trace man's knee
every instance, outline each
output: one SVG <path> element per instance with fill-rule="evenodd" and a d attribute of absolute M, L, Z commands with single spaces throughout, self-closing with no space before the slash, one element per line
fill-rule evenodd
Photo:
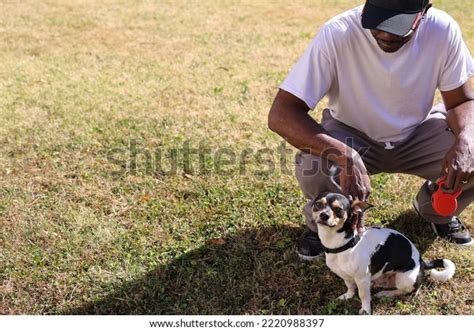
<path fill-rule="evenodd" d="M 432 206 L 432 195 L 436 188 L 434 181 L 426 181 L 422 186 L 419 191 L 414 202 L 416 210 L 424 220 L 439 224 L 446 224 L 452 217 L 444 217 L 437 214 L 434 210 Z M 474 200 L 474 179 L 471 179 L 468 183 L 463 186 L 463 191 L 461 195 L 457 198 L 458 203 L 458 207 L 455 214 L 458 215 L 468 207 Z"/>
<path fill-rule="evenodd" d="M 334 163 L 326 159 L 307 153 L 298 153 L 295 158 L 295 172 L 299 185 L 307 199 L 313 199 L 324 191 L 339 192 L 340 188 L 337 181 L 339 170 Z"/>

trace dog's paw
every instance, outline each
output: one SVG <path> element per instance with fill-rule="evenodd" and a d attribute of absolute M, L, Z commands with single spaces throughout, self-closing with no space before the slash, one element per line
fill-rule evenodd
<path fill-rule="evenodd" d="M 336 298 L 339 300 L 347 300 L 351 299 L 354 295 L 354 293 L 345 293 Z"/>
<path fill-rule="evenodd" d="M 359 311 L 359 315 L 371 315 L 371 312 L 366 310 L 367 309 L 361 308 Z"/>
<path fill-rule="evenodd" d="M 374 294 L 375 299 L 376 298 L 381 298 L 386 297 L 386 291 L 380 291 Z"/>
<path fill-rule="evenodd" d="M 396 291 L 389 291 L 383 290 L 385 291 L 380 291 L 374 294 L 376 295 L 373 295 L 377 298 L 391 297 L 397 295 L 394 292 Z"/>
<path fill-rule="evenodd" d="M 339 300 L 347 300 L 347 298 L 346 294 L 343 294 L 339 296 L 336 298 Z"/>

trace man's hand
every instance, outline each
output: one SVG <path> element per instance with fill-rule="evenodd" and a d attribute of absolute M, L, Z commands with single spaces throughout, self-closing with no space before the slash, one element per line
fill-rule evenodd
<path fill-rule="evenodd" d="M 365 201 L 369 198 L 371 191 L 371 183 L 365 166 L 360 155 L 355 150 L 352 157 L 343 164 L 341 164 L 341 173 L 339 178 L 340 184 L 343 194 L 350 196 L 354 200 Z M 355 218 L 353 222 L 353 228 L 357 230 L 360 235 L 363 231 L 364 225 L 363 212 L 353 214 Z"/>
<path fill-rule="evenodd" d="M 463 183 L 467 182 L 474 171 L 474 137 L 466 137 L 463 135 L 459 135 L 456 139 L 455 143 L 446 155 L 443 161 L 443 170 L 447 176 L 445 188 L 450 191 L 457 191 L 461 189 Z"/>

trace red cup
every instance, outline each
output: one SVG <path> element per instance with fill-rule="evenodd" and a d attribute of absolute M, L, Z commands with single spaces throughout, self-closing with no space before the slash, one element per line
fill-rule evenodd
<path fill-rule="evenodd" d="M 457 209 L 458 205 L 457 199 L 462 192 L 462 189 L 456 192 L 450 193 L 443 191 L 443 186 L 448 178 L 442 176 L 436 183 L 438 188 L 432 195 L 432 205 L 434 210 L 438 215 L 446 217 L 449 216 L 453 216 Z"/>

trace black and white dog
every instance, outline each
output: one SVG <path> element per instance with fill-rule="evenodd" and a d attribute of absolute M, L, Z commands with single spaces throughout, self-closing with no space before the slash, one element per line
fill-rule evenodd
<path fill-rule="evenodd" d="M 427 262 L 423 261 L 419 252 L 410 240 L 395 230 L 383 228 L 368 228 L 360 237 L 352 228 L 351 220 L 354 213 L 365 211 L 369 206 L 366 202 L 358 201 L 352 202 L 343 195 L 335 193 L 329 193 L 315 199 L 313 203 L 312 216 L 318 227 L 318 233 L 324 248 L 327 266 L 335 273 L 344 280 L 347 287 L 347 292 L 338 298 L 345 300 L 353 297 L 357 288 L 362 304 L 359 314 L 371 314 L 371 287 L 385 289 L 375 294 L 376 297 L 388 297 L 410 293 L 418 288 L 424 275 L 424 271 L 431 269 L 430 275 L 433 280 L 444 282 L 453 277 L 455 270 L 454 263 L 446 259 L 438 259 Z M 444 268 L 441 272 L 433 268 Z"/>

